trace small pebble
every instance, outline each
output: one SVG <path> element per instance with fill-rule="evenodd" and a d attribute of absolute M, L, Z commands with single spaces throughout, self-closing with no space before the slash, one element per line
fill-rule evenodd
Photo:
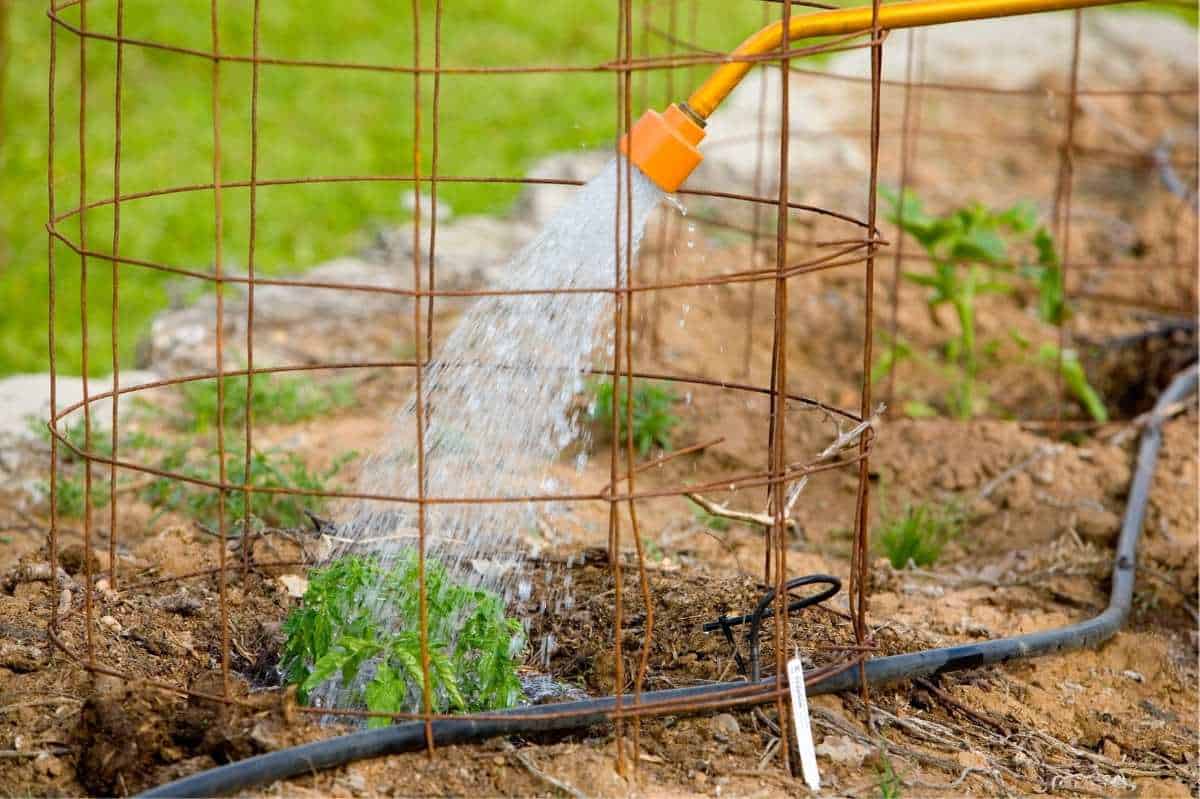
<path fill-rule="evenodd" d="M 733 737 L 739 735 L 741 731 L 740 726 L 737 720 L 732 714 L 726 713 L 721 713 L 714 717 L 711 725 L 714 733 L 729 737 Z"/>

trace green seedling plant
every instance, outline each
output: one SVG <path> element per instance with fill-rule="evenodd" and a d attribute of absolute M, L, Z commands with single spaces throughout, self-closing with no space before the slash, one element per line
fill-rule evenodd
<path fill-rule="evenodd" d="M 69 445 L 58 447 L 60 470 L 55 481 L 56 507 L 60 517 L 79 518 L 85 514 L 86 477 L 83 473 L 83 459 L 76 451 L 89 451 L 84 419 L 63 426 L 62 435 Z M 94 464 L 90 500 L 92 508 L 104 508 L 110 500 L 109 469 L 106 464 Z M 113 454 L 111 431 L 93 424 L 90 452 L 99 457 L 111 458 Z M 152 437 L 140 432 L 124 434 L 119 443 L 122 452 L 154 446 L 159 443 Z M 51 434 L 44 421 L 31 416 L 28 420 L 30 430 L 46 445 L 50 444 Z M 50 485 L 48 480 L 38 481 L 37 490 L 42 497 L 49 497 Z"/>
<path fill-rule="evenodd" d="M 296 454 L 273 449 L 253 450 L 250 456 L 249 483 L 256 488 L 279 488 L 322 493 L 355 455 L 354 451 L 341 455 L 327 469 L 313 469 Z M 138 430 L 123 435 L 119 443 L 121 456 L 135 457 L 154 463 L 156 468 L 207 482 L 218 482 L 217 453 L 209 448 L 199 452 L 187 442 L 168 443 Z M 203 485 L 161 477 L 139 487 L 136 496 L 160 512 L 181 512 L 210 527 L 217 523 L 218 501 L 216 490 Z M 62 517 L 77 518 L 85 515 L 85 481 L 81 459 L 72 448 L 87 451 L 84 420 L 63 427 L 63 436 L 71 446 L 60 446 L 60 471 L 56 480 L 57 511 Z M 258 493 L 251 500 L 251 518 L 259 525 L 292 528 L 307 524 L 307 512 L 317 513 L 324 509 L 324 498 L 310 494 Z M 94 464 L 90 503 L 93 508 L 105 507 L 110 500 L 109 471 L 105 464 Z M 226 481 L 235 484 L 245 483 L 246 461 L 243 448 L 235 446 L 226 449 Z M 231 489 L 225 499 L 226 518 L 237 523 L 246 518 L 246 493 Z M 107 459 L 113 455 L 111 431 L 93 425 L 90 452 Z M 43 422 L 31 418 L 30 429 L 48 445 L 51 435 Z M 42 481 L 38 487 L 43 496 L 49 496 L 49 481 Z"/>
<path fill-rule="evenodd" d="M 977 386 L 979 359 L 976 337 L 976 299 L 983 294 L 1011 292 L 1011 285 L 998 277 L 1001 271 L 1012 271 L 1014 265 L 1009 257 L 1006 234 L 1029 234 L 1036 222 L 1036 213 L 1031 206 L 1021 203 L 998 213 L 976 202 L 942 217 L 928 215 L 915 195 L 905 192 L 902 197 L 881 188 L 881 193 L 890 207 L 887 217 L 921 244 L 932 264 L 932 272 L 905 272 L 904 279 L 928 289 L 927 303 L 931 313 L 944 303 L 952 306 L 958 325 L 957 335 L 946 344 L 946 358 L 960 370 L 960 376 L 948 400 L 951 411 L 962 419 L 974 415 L 979 400 Z"/>
<path fill-rule="evenodd" d="M 964 515 L 955 504 L 942 506 L 926 503 L 907 504 L 900 513 L 885 515 L 880 524 L 879 544 L 894 568 L 901 569 L 913 564 L 918 567 L 932 566 L 940 558 L 946 544 L 961 533 L 965 523 Z"/>
<path fill-rule="evenodd" d="M 668 451 L 672 444 L 672 433 L 681 420 L 673 414 L 672 408 L 677 399 L 671 388 L 644 382 L 635 382 L 632 397 L 632 431 L 633 441 L 639 455 L 645 458 L 655 446 Z M 591 398 L 588 412 L 593 424 L 602 429 L 610 426 L 615 402 L 618 421 L 618 434 L 622 442 L 627 434 L 626 413 L 626 393 L 623 389 L 614 390 L 614 381 L 610 379 L 592 381 L 588 388 Z M 628 385 L 626 380 L 617 381 L 618 386 Z"/>
<path fill-rule="evenodd" d="M 256 375 L 252 383 L 250 410 L 255 424 L 290 424 L 311 419 L 354 404 L 353 385 L 348 380 L 319 384 L 306 378 Z M 214 428 L 218 415 L 218 388 L 216 379 L 185 383 L 182 387 L 183 411 L 171 420 L 178 429 L 202 433 Z M 244 426 L 247 403 L 247 378 L 243 375 L 224 377 L 223 417 L 225 425 L 236 429 Z"/>
<path fill-rule="evenodd" d="M 388 568 L 372 557 L 346 556 L 311 572 L 301 606 L 290 613 L 283 627 L 285 638 L 280 667 L 286 683 L 297 685 L 298 700 L 308 704 L 315 689 L 340 673 L 342 686 L 353 686 L 356 677 L 369 663 L 371 676 L 354 700 L 372 712 L 389 713 L 421 710 L 426 686 L 422 667 L 419 628 L 418 558 L 414 550 L 407 550 Z M 433 712 L 479 712 L 513 707 L 523 696 L 517 670 L 526 640 L 520 620 L 507 617 L 503 600 L 495 593 L 456 582 L 439 561 L 426 557 L 424 570 L 428 626 L 429 688 Z M 373 608 L 383 608 L 397 620 L 391 624 L 381 624 Z M 368 725 L 375 727 L 391 724 L 390 717 L 372 717 Z"/>
<path fill-rule="evenodd" d="M 324 470 L 313 470 L 296 453 L 256 449 L 251 451 L 248 483 L 255 488 L 284 488 L 321 493 L 328 490 L 328 485 L 357 454 L 353 452 L 343 454 Z M 207 486 L 174 479 L 158 478 L 140 491 L 140 498 L 162 512 L 181 512 L 210 527 L 218 522 L 218 496 L 216 490 Z M 307 513 L 319 513 L 325 505 L 324 498 L 314 494 L 272 493 L 254 493 L 250 501 L 251 518 L 260 524 L 272 527 L 295 528 L 307 523 Z M 186 446 L 177 446 L 166 452 L 159 463 L 160 469 L 207 482 L 217 482 L 219 478 L 217 451 L 211 451 L 198 455 Z M 226 482 L 236 484 L 247 482 L 245 450 L 237 447 L 226 449 Z M 225 518 L 239 522 L 247 517 L 246 492 L 231 489 L 225 496 Z"/>
<path fill-rule="evenodd" d="M 902 795 L 902 781 L 895 771 L 889 756 L 884 751 L 880 756 L 877 769 L 878 779 L 877 785 L 880 799 L 899 799 Z"/>
<path fill-rule="evenodd" d="M 889 205 L 888 218 L 920 243 L 933 265 L 930 272 L 905 272 L 904 279 L 928 289 L 927 303 L 931 313 L 945 303 L 952 307 L 958 327 L 957 335 L 946 343 L 945 357 L 958 374 L 946 404 L 955 416 L 969 419 L 986 400 L 977 388 L 980 361 L 994 353 L 996 341 L 979 346 L 976 331 L 976 300 L 984 294 L 1009 292 L 1016 288 L 1010 277 L 1021 276 L 1035 288 L 1037 315 L 1042 321 L 1060 328 L 1070 315 L 1064 287 L 1063 272 L 1053 237 L 1046 227 L 1038 224 L 1035 208 L 1023 202 L 1004 210 L 993 210 L 975 202 L 941 217 L 928 214 L 916 197 L 906 191 L 902 197 L 881 188 L 881 194 Z M 1056 360 L 1052 368 L 1060 368 L 1070 391 L 1097 421 L 1107 416 L 1097 392 L 1089 385 L 1078 361 Z M 872 380 L 882 379 L 899 361 L 916 356 L 911 347 L 898 339 L 881 355 L 872 372 Z"/>

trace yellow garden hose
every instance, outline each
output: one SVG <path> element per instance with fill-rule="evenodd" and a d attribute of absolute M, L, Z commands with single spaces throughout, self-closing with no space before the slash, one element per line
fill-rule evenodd
<path fill-rule="evenodd" d="M 750 70 L 755 61 L 730 61 L 721 65 L 684 103 L 673 105 L 662 115 L 650 109 L 633 127 L 621 147 L 636 165 L 666 191 L 675 191 L 702 160 L 697 145 L 704 135 L 704 122 Z M 878 26 L 881 31 L 1111 4 L 1122 0 L 913 0 L 881 5 L 878 10 Z M 849 35 L 869 31 L 872 27 L 873 9 L 870 5 L 791 16 L 787 35 L 788 42 L 811 37 Z M 783 24 L 776 22 L 755 33 L 730 54 L 731 58 L 749 58 L 768 54 L 783 45 Z"/>

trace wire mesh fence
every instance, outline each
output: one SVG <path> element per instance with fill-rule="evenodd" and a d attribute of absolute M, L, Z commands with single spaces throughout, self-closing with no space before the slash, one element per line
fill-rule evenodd
<path fill-rule="evenodd" d="M 258 558 L 250 539 L 255 508 L 283 496 L 411 507 L 423 596 L 430 507 L 500 503 L 602 507 L 607 515 L 607 568 L 612 572 L 611 658 L 618 763 L 624 768 L 624 744 L 644 716 L 774 701 L 782 725 L 788 716 L 785 660 L 796 644 L 825 650 L 809 680 L 860 667 L 876 645 L 867 617 L 872 443 L 880 399 L 896 414 L 907 387 L 901 367 L 873 381 L 879 358 L 906 336 L 903 308 L 923 305 L 906 290 L 904 271 L 929 262 L 893 223 L 881 224 L 880 184 L 906 189 L 944 179 L 944 200 L 972 195 L 945 167 L 1020 147 L 1046 163 L 1045 188 L 1067 301 L 1194 315 L 1196 297 L 1195 138 L 1184 147 L 1124 130 L 1101 142 L 1080 136 L 1079 110 L 1114 104 L 1159 105 L 1195 119 L 1195 86 L 1170 84 L 1129 88 L 1080 84 L 1084 12 L 1074 12 L 1070 41 L 1061 44 L 1068 83 L 1032 89 L 927 79 L 924 31 L 891 34 L 879 29 L 757 57 L 762 75 L 749 113 L 727 137 L 715 126 L 708 148 L 737 149 L 748 167 L 735 176 L 701 172 L 680 194 L 689 216 L 664 212 L 652 226 L 635 269 L 632 167 L 624 161 L 615 188 L 611 282 L 568 290 L 539 286 L 446 287 L 439 281 L 439 193 L 458 185 L 576 186 L 581 180 L 453 172 L 441 138 L 458 121 L 442 112 L 450 81 L 472 80 L 470 92 L 503 91 L 504 82 L 552 75 L 567 90 L 574 77 L 610 81 L 615 142 L 643 108 L 674 101 L 710 66 L 729 59 L 698 41 L 697 19 L 714 10 L 698 0 L 618 0 L 613 11 L 613 56 L 601 63 L 503 64 L 453 43 L 454 8 L 413 2 L 406 63 L 342 61 L 263 45 L 260 32 L 268 8 L 232 9 L 212 1 L 207 45 L 127 35 L 136 14 L 123 0 L 77 0 L 50 6 L 49 330 L 52 380 L 49 556 L 52 574 L 58 569 L 60 522 L 55 484 L 64 457 L 82 461 L 85 498 L 107 488 L 107 514 L 85 502 L 80 528 L 85 552 L 104 541 L 110 566 L 105 572 L 85 556 L 82 596 L 66 596 L 47 622 L 54 644 L 89 670 L 216 702 L 244 703 L 230 683 L 246 662 L 231 631 L 230 605 L 290 562 Z M 435 321 L 460 303 L 509 296 L 562 296 L 599 293 L 610 301 L 607 360 L 592 371 L 629 384 L 644 378 L 755 404 L 758 462 L 698 480 L 665 483 L 645 473 L 704 447 L 703 443 L 639 462 L 632 430 L 632 391 L 611 406 L 609 467 L 596 485 L 536 494 L 428 494 L 426 372 L 442 340 Z M 757 491 L 767 506 L 761 537 L 761 584 L 774 587 L 770 684 L 748 683 L 698 701 L 642 701 L 655 635 L 650 572 L 638 510 L 654 500 L 724 490 Z M 220 685 L 208 692 L 132 672 L 107 655 L 101 620 L 106 591 L 128 596 L 164 584 L 120 568 L 124 518 L 117 477 L 157 478 L 213 496 L 216 565 L 166 579 L 214 581 L 217 595 Z M 260 431 L 253 399 L 256 381 L 296 373 L 397 374 L 414 391 L 415 491 L 408 495 L 256 484 L 250 475 Z M 257 260 L 259 225 L 272 196 L 377 184 L 411 195 L 411 248 L 404 284 L 313 280 L 263 272 Z M 395 173 L 277 175 L 264 168 L 273 145 L 260 124 L 271 71 L 296 71 L 320 90 L 326 77 L 367 76 L 389 106 L 387 126 L 405 126 L 412 152 L 395 154 Z M 192 61 L 212 102 L 208 180 L 176 184 L 167 170 L 160 185 L 130 191 L 122 185 L 122 138 L 137 91 L 125 81 L 125 63 L 133 57 Z M 146 383 L 122 381 L 120 275 L 131 270 L 159 270 L 214 294 L 209 368 Z M 848 613 L 833 612 L 828 641 L 800 640 L 788 620 L 792 503 L 810 475 L 846 469 L 856 482 L 849 506 Z M 272 290 L 326 292 L 383 300 L 397 338 L 413 342 L 411 355 L 387 357 L 387 351 L 341 360 L 263 358 L 256 297 Z M 217 420 L 236 402 L 242 417 L 234 430 L 217 421 L 212 455 L 208 478 L 125 453 L 123 403 L 116 400 L 204 382 L 216 384 Z M 1093 170 L 1157 175 L 1170 187 L 1170 219 L 1145 235 L 1168 243 L 1146 258 L 1121 252 L 1091 263 L 1077 255 L 1098 224 L 1075 212 L 1074 187 Z M 136 205 L 141 223 L 179 195 L 207 198 L 212 222 L 211 265 L 163 262 L 125 250 L 121 220 Z M 741 338 L 721 343 L 741 356 L 721 373 L 672 371 L 670 328 L 678 298 L 737 307 Z M 843 207 L 807 205 L 793 165 L 797 151 L 843 140 L 866 141 L 862 161 L 839 189 Z M 838 367 L 858 379 L 854 397 L 802 393 L 794 361 L 801 340 L 847 337 Z M 855 297 L 852 331 L 821 333 L 802 324 L 807 276 L 837 270 Z M 859 97 L 853 128 L 798 128 L 792 111 L 798 79 L 815 86 L 853 85 Z M 109 335 L 112 384 L 93 392 L 95 317 L 87 305 L 98 272 L 111 281 Z M 815 458 L 800 454 L 795 412 L 806 407 L 836 418 L 855 435 Z M 708 266 L 685 254 L 696 227 L 738 242 L 736 266 Z M 977 111 L 982 96 L 1000 119 L 1032 106 L 1054 117 L 1055 126 L 1039 120 L 1022 134 L 954 118 Z M 85 375 L 82 402 L 58 406 L 55 356 L 78 347 Z M 67 272 L 78 282 L 81 340 L 55 338 L 62 302 L 55 290 Z M 859 75 L 834 74 L 804 67 L 800 57 L 856 51 L 870 61 Z M 1089 424 L 1064 410 L 1063 368 L 1051 399 L 1024 415 L 1027 421 L 1064 426 Z M 762 23 L 789 19 L 816 4 L 762 2 Z M 234 91 L 247 102 L 246 127 L 232 136 L 223 97 Z M 1134 294 L 1113 294 L 1103 276 L 1132 270 L 1145 280 Z M 1065 318 L 1053 342 L 1060 367 L 1076 336 Z M 76 103 L 74 131 L 65 130 L 54 113 L 63 93 Z M 250 35 L 225 42 L 226 16 L 243 15 Z M 111 74 L 97 76 L 88 55 L 103 48 L 113 56 Z M 426 694 L 422 712 L 383 715 L 424 720 L 431 749 L 433 709 Z M 74 150 L 71 175 L 56 174 L 56 152 Z M 98 167 L 88 143 L 112 141 L 110 157 Z M 171 109 L 150 110 L 170 138 Z M 62 74 L 60 55 L 70 47 L 77 71 Z M 429 642 L 422 634 L 422 670 L 429 685 Z M 322 200 L 313 203 L 313 217 L 287 224 L 319 224 Z M 76 420 L 84 422 L 82 442 L 65 433 Z M 105 132 L 88 121 L 102 102 Z M 245 250 L 230 256 L 231 224 Z M 885 78 L 884 62 L 903 65 L 898 78 Z M 373 715 L 355 708 L 340 708 L 343 717 Z M 997 180 L 987 171 L 961 183 Z M 298 711 L 326 716 L 331 709 L 300 707 Z M 98 79 L 112 94 L 98 97 Z"/>

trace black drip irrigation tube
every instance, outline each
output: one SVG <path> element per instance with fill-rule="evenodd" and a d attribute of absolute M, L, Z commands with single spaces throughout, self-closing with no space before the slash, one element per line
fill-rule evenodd
<path fill-rule="evenodd" d="M 1045 631 L 988 641 L 870 659 L 862 670 L 854 667 L 818 680 L 807 688 L 810 696 L 857 689 L 861 672 L 871 686 L 1097 645 L 1117 633 L 1130 611 L 1135 578 L 1136 553 L 1161 442 L 1161 429 L 1167 409 L 1197 391 L 1197 364 L 1177 375 L 1158 400 L 1145 425 L 1114 558 L 1109 606 L 1101 614 L 1085 621 Z M 264 754 L 205 771 L 150 789 L 141 797 L 200 797 L 222 795 L 372 757 L 420 750 L 426 746 L 424 722 L 417 721 L 354 733 Z M 497 736 L 527 735 L 592 726 L 607 721 L 616 706 L 616 696 L 523 708 L 482 718 L 442 718 L 431 721 L 434 743 L 443 746 L 478 741 Z M 775 676 L 753 682 L 738 681 L 641 693 L 641 704 L 705 700 L 737 688 L 762 687 L 765 701 L 774 700 Z M 623 708 L 634 704 L 634 695 L 625 693 L 621 701 Z"/>

